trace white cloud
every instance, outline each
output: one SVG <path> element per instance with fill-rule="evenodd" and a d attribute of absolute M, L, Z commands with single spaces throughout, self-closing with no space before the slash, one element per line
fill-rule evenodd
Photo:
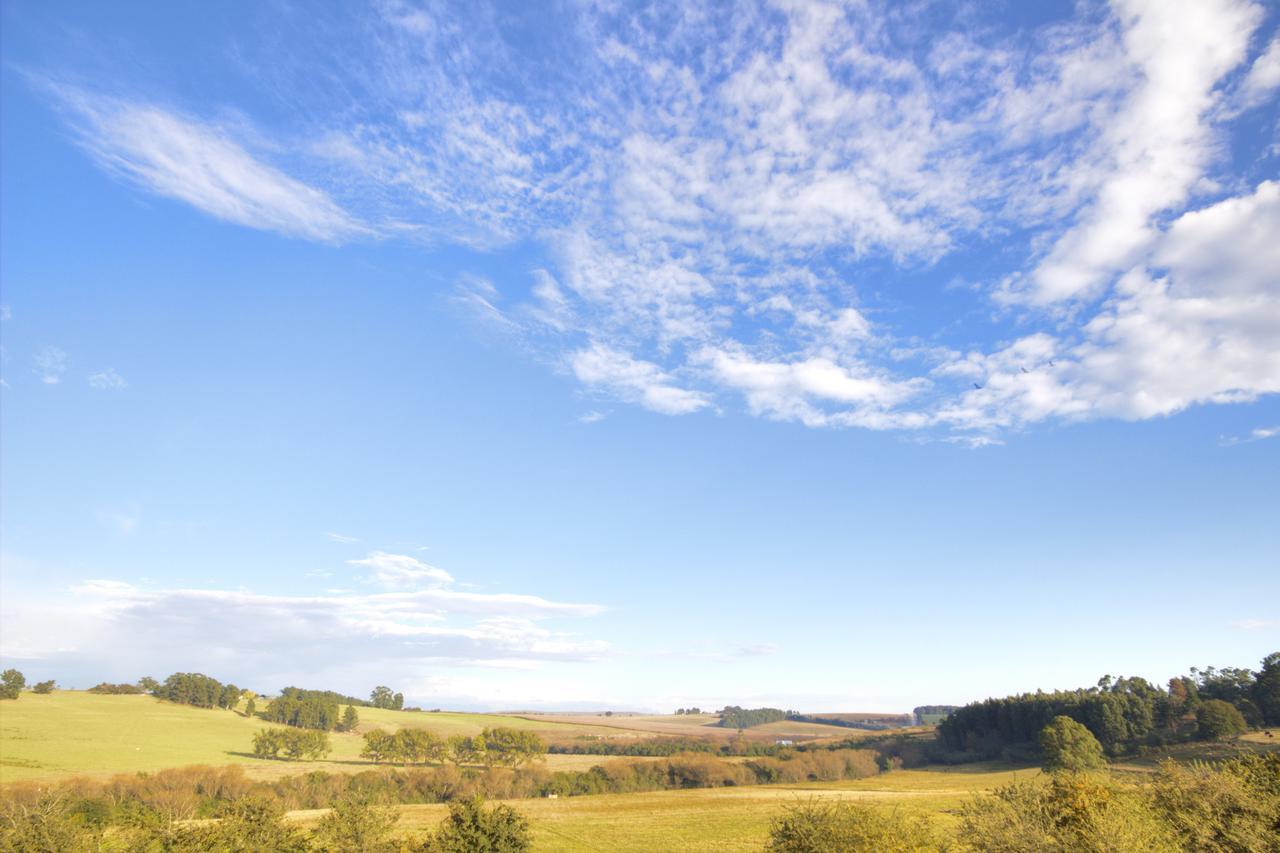
<path fill-rule="evenodd" d="M 385 677 L 409 678 L 438 665 L 469 666 L 495 661 L 516 661 L 528 664 L 599 659 L 610 652 L 605 644 L 541 625 L 548 618 L 581 618 L 601 612 L 597 605 L 555 603 L 535 596 L 462 594 L 436 590 L 358 595 L 279 596 L 238 591 L 185 589 L 145 590 L 120 581 L 94 580 L 73 588 L 74 598 L 45 605 L 26 601 L 23 608 L 5 613 L 4 644 L 6 655 L 71 662 L 94 673 L 115 672 L 125 660 L 129 667 L 160 671 L 197 669 L 239 679 L 304 678 L 310 673 L 354 671 L 375 668 Z"/>
<path fill-rule="evenodd" d="M 88 382 L 91 387 L 98 390 L 122 390 L 128 387 L 127 381 L 113 368 L 108 369 L 89 375 Z"/>
<path fill-rule="evenodd" d="M 328 532 L 324 535 L 330 540 L 342 544 L 351 544 L 361 542 L 358 538 L 333 532 Z"/>
<path fill-rule="evenodd" d="M 579 423 L 586 424 L 591 424 L 599 422 L 607 418 L 609 416 L 605 413 L 593 410 L 582 414 L 577 419 Z"/>
<path fill-rule="evenodd" d="M 53 385 L 61 383 L 62 375 L 68 370 L 69 360 L 67 353 L 55 346 L 46 346 L 37 351 L 33 359 L 33 372 L 44 384 Z"/>
<path fill-rule="evenodd" d="M 718 409 L 721 398 L 743 399 L 747 412 L 813 426 L 940 431 L 960 445 L 997 444 L 1000 431 L 1050 419 L 1161 417 L 1195 404 L 1249 400 L 1275 391 L 1272 184 L 1245 194 L 1228 158 L 1234 116 L 1273 95 L 1280 78 L 1280 42 L 1258 43 L 1261 7 L 1245 0 L 1118 0 L 1108 7 L 1083 4 L 1012 39 L 999 27 L 960 26 L 931 34 L 928 49 L 903 50 L 921 27 L 915 12 L 890 4 L 793 3 L 686 8 L 660 25 L 625 9 L 573 7 L 565 36 L 583 47 L 547 57 L 508 37 L 484 9 L 384 7 L 350 31 L 361 47 L 329 57 L 326 70 L 352 93 L 303 143 L 257 137 L 134 102 L 61 92 L 79 114 L 87 147 L 101 162 L 158 193 L 184 199 L 226 219 L 318 239 L 339 240 L 372 230 L 426 241 L 447 240 L 485 249 L 530 239 L 545 248 L 522 302 L 512 281 L 463 276 L 453 298 L 592 391 L 671 415 Z M 937 314 L 926 282 L 935 262 L 952 257 L 975 268 L 960 273 L 989 304 Z M 313 70 L 271 65 L 283 87 Z M 357 210 L 349 215 L 321 187 L 322 182 Z M 278 169 L 249 152 L 271 151 Z M 307 185 L 284 173 L 318 177 Z"/>
<path fill-rule="evenodd" d="M 252 156 L 223 129 L 180 116 L 156 106 L 95 95 L 62 87 L 53 88 L 76 114 L 82 145 L 103 167 L 159 195 L 185 202 L 215 217 L 244 226 L 318 241 L 336 242 L 374 232 L 345 211 L 324 192 L 295 179 Z"/>
<path fill-rule="evenodd" d="M 668 415 L 688 414 L 706 407 L 709 403 L 701 394 L 674 385 L 672 377 L 650 362 L 638 359 L 599 343 L 574 353 L 571 358 L 572 370 L 579 380 L 590 386 L 604 387 L 625 398 L 639 403 L 646 408 Z"/>
<path fill-rule="evenodd" d="M 1269 427 L 1260 427 L 1252 429 L 1247 436 L 1233 436 L 1229 437 L 1225 436 L 1220 439 L 1219 444 L 1224 447 L 1228 447 L 1244 443 L 1250 443 L 1256 441 L 1264 440 L 1280 436 L 1280 425 Z"/>
<path fill-rule="evenodd" d="M 1241 98 L 1245 106 L 1257 106 L 1268 100 L 1280 85 L 1280 36 L 1272 40 L 1266 49 L 1254 62 L 1241 87 Z"/>
<path fill-rule="evenodd" d="M 817 357 L 790 362 L 759 361 L 742 351 L 707 349 L 697 354 L 697 361 L 705 365 L 720 383 L 743 392 L 751 412 L 782 420 L 795 420 L 810 426 L 859 425 L 871 428 L 911 426 L 911 419 L 923 417 L 891 413 L 891 408 L 911 397 L 923 383 L 900 383 L 876 375 L 864 367 L 845 367 L 827 358 Z M 833 413 L 821 407 L 824 403 L 844 407 Z"/>
<path fill-rule="evenodd" d="M 1271 619 L 1249 618 L 1245 618 L 1232 623 L 1233 627 L 1241 630 L 1250 631 L 1256 631 L 1271 628 L 1280 625 L 1280 621 Z"/>
<path fill-rule="evenodd" d="M 1131 92 L 1124 107 L 1109 118 L 1096 154 L 1106 175 L 1075 226 L 1064 234 L 1032 273 L 1028 289 L 1021 294 L 1039 304 L 1095 295 L 1110 276 L 1140 260 L 1143 250 L 1156 235 L 1151 217 L 1184 202 L 1207 165 L 1215 143 L 1204 117 L 1214 102 L 1213 91 L 1218 82 L 1244 59 L 1250 35 L 1258 20 L 1259 8 L 1236 0 L 1123 0 L 1115 5 L 1124 26 L 1124 41 L 1128 57 L 1140 73 L 1141 81 Z"/>
<path fill-rule="evenodd" d="M 1016 426 L 1055 417 L 1074 419 L 1104 417 L 1139 419 L 1168 415 L 1198 403 L 1247 401 L 1280 391 L 1280 286 L 1273 271 L 1280 268 L 1280 245 L 1270 236 L 1280 232 L 1280 182 L 1264 182 L 1251 194 L 1228 199 L 1179 217 L 1154 243 L 1150 264 L 1130 269 L 1075 341 L 1044 334 L 1031 335 L 989 355 L 972 354 L 943 365 L 941 371 L 980 379 L 979 387 L 944 405 L 938 419 L 965 429 L 986 429 Z"/>
<path fill-rule="evenodd" d="M 411 556 L 394 554 L 381 551 L 373 551 L 366 558 L 355 560 L 348 560 L 346 564 L 367 569 L 375 582 L 382 586 L 394 588 L 413 587 L 425 585 L 446 585 L 453 582 L 453 578 L 448 572 L 425 563 Z"/>

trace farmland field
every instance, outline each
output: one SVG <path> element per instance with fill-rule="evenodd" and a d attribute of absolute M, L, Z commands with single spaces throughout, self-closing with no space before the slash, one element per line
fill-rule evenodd
<path fill-rule="evenodd" d="M 615 735 L 628 732 L 634 736 L 647 736 L 655 734 L 674 737 L 706 737 L 727 739 L 738 735 L 738 729 L 717 726 L 718 717 L 710 714 L 692 715 L 661 715 L 615 714 L 608 716 L 597 714 L 529 714 L 520 716 L 531 721 L 613 729 Z M 861 730 L 829 725 L 784 720 L 745 729 L 744 734 L 752 740 L 790 739 L 800 741 L 834 738 L 840 739 L 856 736 Z"/>
<path fill-rule="evenodd" d="M 769 822 L 789 804 L 816 797 L 865 801 L 887 808 L 927 814 L 942 824 L 955 819 L 948 813 L 977 792 L 1040 774 L 1037 769 L 1012 769 L 1004 765 L 984 764 L 957 769 L 901 770 L 867 779 L 843 782 L 738 787 L 513 801 L 509 803 L 529 819 L 536 849 L 546 851 L 759 850 L 767 838 Z M 444 805 L 402 805 L 397 831 L 419 836 L 435 826 L 448 811 Z M 293 812 L 291 818 L 310 826 L 325 812 L 320 810 Z"/>

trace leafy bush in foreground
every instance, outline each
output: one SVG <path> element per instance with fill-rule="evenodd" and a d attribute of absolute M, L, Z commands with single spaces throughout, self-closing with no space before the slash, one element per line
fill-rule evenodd
<path fill-rule="evenodd" d="M 858 803 L 811 800 L 790 807 L 771 823 L 769 841 L 765 849 L 771 853 L 835 853 L 839 851 L 875 851 L 879 853 L 907 853 L 913 851 L 940 849 L 943 843 L 925 816 L 907 816 Z"/>

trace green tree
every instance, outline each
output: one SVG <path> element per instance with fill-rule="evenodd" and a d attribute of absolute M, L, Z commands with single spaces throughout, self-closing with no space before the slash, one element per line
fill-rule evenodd
<path fill-rule="evenodd" d="M 160 683 L 150 676 L 144 676 L 137 681 L 137 686 L 146 692 L 153 693 L 157 692 L 160 688 Z"/>
<path fill-rule="evenodd" d="M 500 728 L 484 729 L 481 735 L 483 742 L 486 762 L 516 767 L 535 760 L 546 753 L 546 744 L 532 731 L 498 727 Z"/>
<path fill-rule="evenodd" d="M 32 689 L 35 694 L 47 694 L 52 693 L 56 686 L 56 682 L 53 680 L 47 680 L 35 684 Z"/>
<path fill-rule="evenodd" d="M 466 800 L 456 800 L 449 803 L 449 815 L 424 845 L 423 850 L 429 853 L 522 853 L 531 849 L 532 843 L 527 821 L 520 813 L 508 806 L 500 804 L 490 809 L 485 808 L 483 797 L 477 797 Z"/>
<path fill-rule="evenodd" d="M 1262 659 L 1262 669 L 1258 672 L 1253 688 L 1254 701 L 1260 712 L 1265 725 L 1280 725 L 1280 652 L 1275 652 Z"/>
<path fill-rule="evenodd" d="M 253 718 L 256 713 L 256 704 L 254 696 L 250 696 L 247 701 L 245 709 L 246 717 Z"/>
<path fill-rule="evenodd" d="M 396 757 L 397 745 L 395 735 L 380 729 L 374 729 L 363 733 L 364 744 L 360 755 L 377 763 Z"/>
<path fill-rule="evenodd" d="M 1228 702 L 1217 699 L 1211 699 L 1204 702 L 1196 711 L 1197 735 L 1201 740 L 1221 740 L 1238 736 L 1248 729 L 1244 718 L 1238 709 Z"/>
<path fill-rule="evenodd" d="M 262 729 L 253 736 L 253 752 L 256 757 L 273 759 L 278 758 L 280 751 L 285 747 L 284 732 L 278 729 Z"/>
<path fill-rule="evenodd" d="M 358 713 L 353 705 L 347 705 L 336 730 L 343 732 L 351 732 L 355 730 L 358 725 L 359 721 Z"/>
<path fill-rule="evenodd" d="M 1084 771 L 1103 768 L 1105 764 L 1101 744 L 1087 728 L 1069 717 L 1059 715 L 1040 731 L 1039 742 L 1043 755 L 1043 768 L 1048 771 Z"/>
<path fill-rule="evenodd" d="M 17 699 L 21 689 L 26 683 L 25 676 L 17 670 L 12 668 L 0 673 L 0 699 Z"/>
<path fill-rule="evenodd" d="M 383 685 L 379 685 L 372 690 L 370 696 L 370 701 L 374 708 L 391 709 L 394 699 L 394 695 L 390 687 Z"/>

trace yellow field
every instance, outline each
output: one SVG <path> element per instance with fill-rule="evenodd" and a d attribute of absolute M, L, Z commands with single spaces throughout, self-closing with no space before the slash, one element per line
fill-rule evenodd
<path fill-rule="evenodd" d="M 970 765 L 960 769 L 897 771 L 868 779 L 846 782 L 741 787 L 514 801 L 508 802 L 530 820 L 537 851 L 714 851 L 759 850 L 766 839 L 769 823 L 788 804 L 814 797 L 852 799 L 925 814 L 942 823 L 955 820 L 949 813 L 975 793 L 1040 773 L 1034 769 L 1013 770 L 997 765 Z M 444 805 L 401 806 L 398 832 L 418 836 L 435 826 L 448 811 Z M 324 811 L 292 812 L 291 817 L 306 826 L 316 822 Z"/>
<path fill-rule="evenodd" d="M 390 730 L 402 727 L 426 728 L 443 736 L 476 734 L 486 727 L 502 726 L 533 730 L 545 737 L 571 738 L 583 735 L 612 736 L 618 731 L 581 724 L 560 723 L 489 714 L 402 712 L 359 707 L 361 722 L 357 733 L 331 735 L 333 750 L 327 761 L 309 762 L 268 761 L 250 755 L 253 733 L 272 724 L 231 711 L 202 709 L 165 702 L 146 696 L 96 695 L 78 691 L 58 691 L 44 696 L 24 692 L 18 700 L 0 702 L 0 783 L 29 779 L 53 779 L 76 775 L 101 776 L 198 764 L 242 764 L 251 777 L 262 778 L 316 770 L 351 773 L 373 766 L 358 757 L 363 743 L 359 732 L 377 727 Z M 600 761 L 593 756 L 547 756 L 548 767 L 583 770 Z"/>
<path fill-rule="evenodd" d="M 625 734 L 641 737 L 656 735 L 675 737 L 706 737 L 726 739 L 737 736 L 738 730 L 716 726 L 719 718 L 713 715 L 656 715 L 616 714 L 607 717 L 600 714 L 529 714 L 521 716 L 527 720 L 564 725 L 588 726 L 594 729 L 605 728 L 614 730 L 614 735 Z M 868 731 L 837 726 L 783 720 L 747 729 L 744 734 L 753 740 L 790 739 L 800 741 L 809 741 L 821 739 L 843 739 L 872 733 Z"/>

